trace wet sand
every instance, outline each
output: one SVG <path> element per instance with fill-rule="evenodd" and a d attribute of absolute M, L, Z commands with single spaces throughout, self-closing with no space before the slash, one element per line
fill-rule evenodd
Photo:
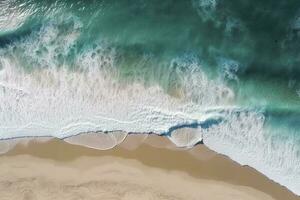
<path fill-rule="evenodd" d="M 112 149 L 103 151 L 70 144 L 60 140 L 54 139 L 44 142 L 30 142 L 26 145 L 19 145 L 0 157 L 0 198 L 6 200 L 21 199 L 31 200 L 38 199 L 125 199 L 212 199 L 267 200 L 295 200 L 300 198 L 285 188 L 267 178 L 250 167 L 243 167 L 224 156 L 215 153 L 202 145 L 189 149 L 183 149 L 177 148 L 166 138 L 152 135 L 146 138 L 145 136 L 130 135 L 118 146 Z"/>

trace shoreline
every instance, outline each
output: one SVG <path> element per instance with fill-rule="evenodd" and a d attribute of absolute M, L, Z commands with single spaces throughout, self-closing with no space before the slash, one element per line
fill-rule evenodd
<path fill-rule="evenodd" d="M 8 152 L 0 156 L 0 159 L 13 159 L 19 156 L 30 156 L 37 159 L 48 160 L 62 164 L 67 164 L 82 158 L 99 159 L 108 156 L 116 160 L 120 159 L 131 160 L 135 160 L 148 167 L 163 170 L 169 172 L 179 172 L 184 174 L 197 180 L 215 181 L 219 183 L 224 183 L 236 187 L 243 187 L 257 191 L 257 196 L 261 193 L 268 195 L 275 199 L 295 200 L 300 198 L 284 187 L 274 182 L 254 169 L 247 166 L 242 166 L 225 156 L 216 153 L 210 150 L 204 145 L 198 145 L 189 149 L 178 148 L 165 137 L 153 135 L 148 136 L 140 135 L 129 135 L 124 141 L 115 148 L 103 151 L 70 144 L 58 139 L 52 139 L 48 141 L 30 141 L 27 145 L 18 144 Z"/>

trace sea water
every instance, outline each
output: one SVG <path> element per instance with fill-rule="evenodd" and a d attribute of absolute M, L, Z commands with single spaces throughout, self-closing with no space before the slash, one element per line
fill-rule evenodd
<path fill-rule="evenodd" d="M 295 193 L 300 195 L 300 18 L 300 4 L 299 0 L 283 1 L 270 1 L 188 0 L 125 0 L 121 1 L 113 0 L 54 0 L 50 1 L 24 0 L 2 0 L 0 4 L 0 137 L 4 143 L 9 139 L 29 137 L 57 137 L 78 144 L 79 140 L 71 139 L 71 136 L 89 132 L 101 132 L 105 149 L 110 148 L 104 141 L 119 143 L 125 138 L 124 133 L 157 134 L 166 136 L 179 147 L 191 147 L 202 141 L 211 149 L 228 156 L 239 163 L 253 167 L 275 181 L 285 186 Z"/>

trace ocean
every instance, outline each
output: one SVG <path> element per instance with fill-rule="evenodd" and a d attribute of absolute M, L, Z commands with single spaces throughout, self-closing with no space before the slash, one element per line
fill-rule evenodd
<path fill-rule="evenodd" d="M 48 1 L 30 0 L 1 0 L 0 5 L 0 139 L 7 141 L 13 138 L 50 136 L 63 139 L 86 132 L 103 132 L 111 137 L 111 148 L 120 141 L 119 130 L 128 134 L 157 134 L 166 136 L 179 147 L 189 148 L 201 142 L 216 152 L 226 155 L 240 164 L 251 166 L 300 196 L 300 1 L 296 0 L 283 1 L 217 0 L 55 0 Z M 190 131 L 179 131 L 186 128 Z"/>

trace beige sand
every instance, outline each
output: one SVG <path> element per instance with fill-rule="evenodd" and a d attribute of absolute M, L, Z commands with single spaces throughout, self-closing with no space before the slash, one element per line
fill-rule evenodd
<path fill-rule="evenodd" d="M 25 147 L 19 145 L 11 151 L 0 157 L 0 197 L 5 200 L 24 199 L 28 200 L 59 199 L 71 200 L 82 199 L 126 199 L 130 200 L 141 199 L 186 199 L 207 199 L 212 200 L 216 199 L 245 200 L 251 199 L 264 200 L 276 199 L 280 200 L 299 199 L 297 196 L 248 167 L 242 167 L 225 157 L 208 150 L 203 144 L 189 150 L 177 149 L 166 139 L 158 136 L 151 136 L 146 139 L 138 136 L 131 136 L 118 147 L 111 150 L 101 151 L 69 144 L 55 139 L 45 143 L 30 143 Z M 141 146 L 137 141 L 145 141 Z"/>

